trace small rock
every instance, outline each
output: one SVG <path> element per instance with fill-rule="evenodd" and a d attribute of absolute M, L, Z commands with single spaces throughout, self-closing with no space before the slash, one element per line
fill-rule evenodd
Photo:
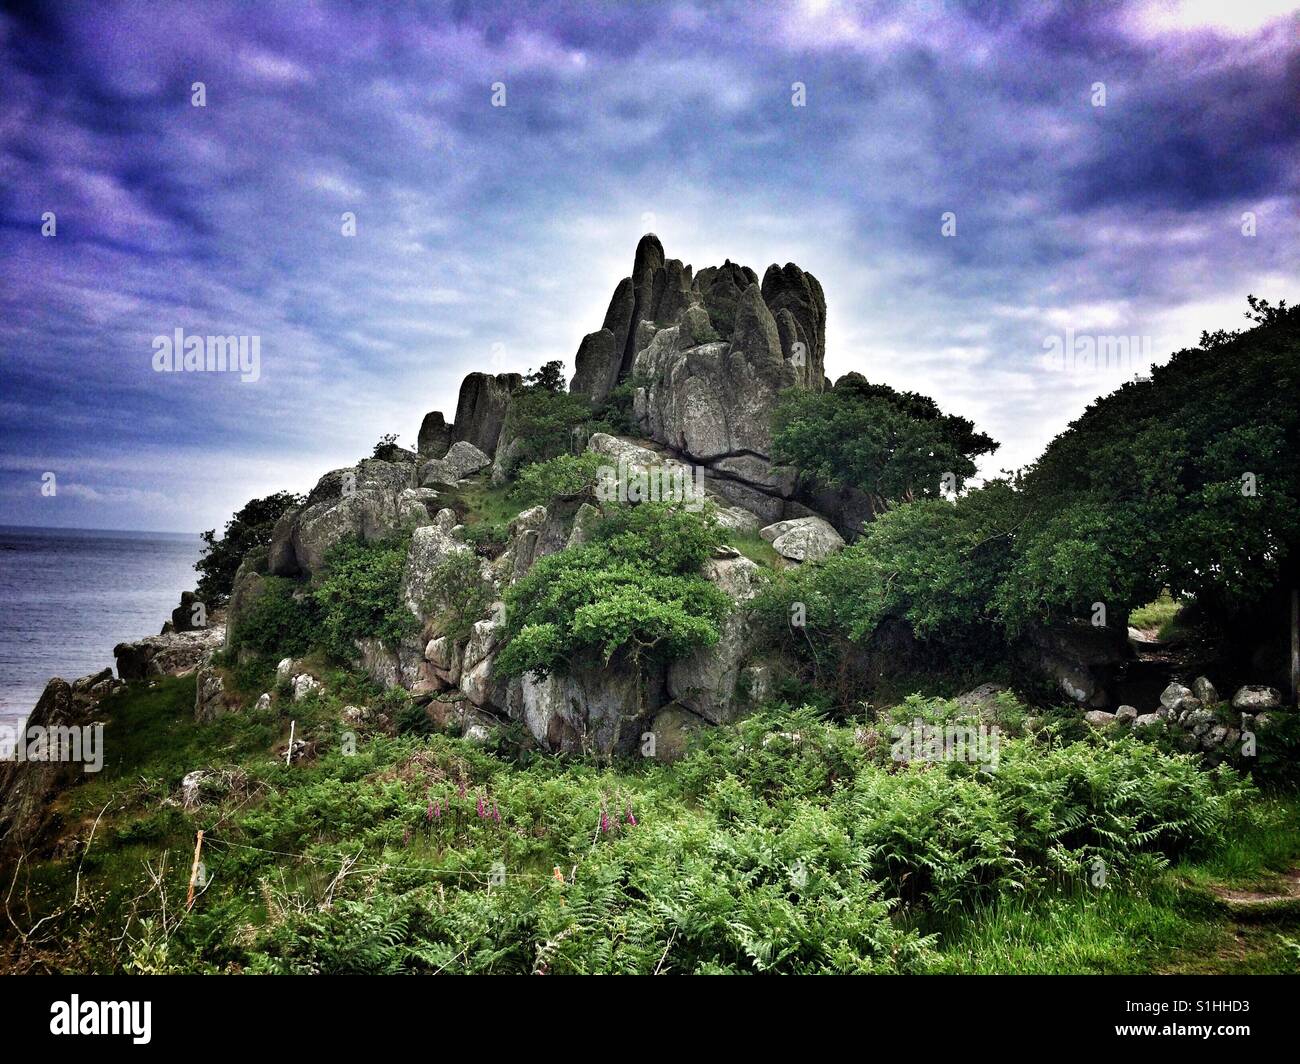
<path fill-rule="evenodd" d="M 1117 723 L 1127 723 L 1131 724 L 1135 721 L 1139 714 L 1135 707 L 1128 705 L 1122 705 L 1117 710 L 1115 714 L 1115 719 Z"/>
<path fill-rule="evenodd" d="M 1133 722 L 1134 729 L 1153 727 L 1161 723 L 1163 718 L 1158 714 L 1153 713 L 1138 715 Z"/>
<path fill-rule="evenodd" d="M 358 726 L 369 720 L 373 714 L 369 708 L 350 705 L 343 708 L 341 712 L 341 719 L 346 723 L 353 726 Z"/>
<path fill-rule="evenodd" d="M 1201 709 L 1189 712 L 1183 724 L 1193 735 L 1200 737 L 1210 730 L 1215 723 L 1214 714 L 1207 710 Z"/>
<path fill-rule="evenodd" d="M 254 708 L 259 711 L 268 711 L 271 707 L 271 697 L 269 693 L 262 693 L 257 700 Z"/>
<path fill-rule="evenodd" d="M 291 678 L 295 664 L 293 658 L 284 658 L 277 664 L 276 671 L 277 682 L 283 683 Z"/>
<path fill-rule="evenodd" d="M 309 674 L 303 673 L 293 678 L 293 701 L 298 702 L 309 696 L 323 691 L 325 686 Z"/>
<path fill-rule="evenodd" d="M 1199 676 L 1194 680 L 1193 687 L 1194 694 L 1205 704 L 1212 704 L 1221 700 L 1213 683 L 1206 676 Z"/>
<path fill-rule="evenodd" d="M 200 769 L 192 771 L 184 776 L 180 785 L 180 796 L 183 807 L 188 811 L 192 811 L 200 805 L 202 784 L 208 776 L 208 771 Z"/>
<path fill-rule="evenodd" d="M 1177 713 L 1193 707 L 1184 704 L 1186 700 L 1196 698 L 1191 689 L 1177 682 L 1173 682 L 1168 685 L 1160 695 L 1161 706 L 1170 713 Z"/>
<path fill-rule="evenodd" d="M 1100 710 L 1093 710 L 1084 714 L 1084 720 L 1090 725 L 1095 728 L 1101 728 L 1111 725 L 1116 719 L 1116 714 Z"/>

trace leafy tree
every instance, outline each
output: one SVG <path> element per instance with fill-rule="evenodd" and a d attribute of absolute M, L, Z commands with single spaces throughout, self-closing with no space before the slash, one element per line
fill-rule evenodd
<path fill-rule="evenodd" d="M 200 535 L 206 545 L 195 567 L 200 576 L 197 588 L 198 599 L 210 605 L 222 602 L 230 595 L 239 564 L 251 550 L 269 545 L 275 522 L 288 510 L 301 504 L 302 497 L 289 492 L 281 491 L 263 498 L 249 500 L 226 524 L 222 538 L 217 540 L 215 530 L 207 530 Z"/>
<path fill-rule="evenodd" d="M 1175 597 L 1191 596 L 1212 613 L 1234 614 L 1295 579 L 1300 527 L 1295 518 L 1300 489 L 1300 313 L 1251 297 L 1249 317 L 1257 324 L 1249 330 L 1203 335 L 1201 346 L 1177 352 L 1147 380 L 1133 381 L 1095 403 L 1050 445 L 1023 477 L 1025 516 L 1015 539 L 1013 568 L 998 596 L 998 610 L 1011 627 L 1055 616 L 1080 616 L 1096 600 L 1121 613 L 1150 600 L 1166 586 Z"/>
<path fill-rule="evenodd" d="M 543 364 L 539 370 L 535 371 L 530 370 L 523 378 L 522 387 L 527 390 L 534 391 L 538 390 L 554 393 L 562 393 L 566 391 L 566 383 L 563 372 L 564 364 L 561 360 L 553 360 Z"/>
<path fill-rule="evenodd" d="M 507 616 L 503 648 L 494 665 L 499 675 L 566 673 L 578 661 L 611 663 L 616 659 L 635 669 L 647 658 L 670 659 L 719 640 L 719 623 L 731 605 L 725 593 L 699 575 L 699 569 L 721 538 L 716 525 L 708 518 L 665 505 L 648 503 L 633 507 L 616 507 L 593 527 L 591 542 L 544 557 L 506 593 Z"/>
<path fill-rule="evenodd" d="M 941 497 L 945 474 L 953 476 L 952 487 L 959 489 L 976 471 L 975 458 L 999 446 L 988 436 L 975 430 L 968 418 L 943 414 L 931 398 L 913 393 L 900 393 L 885 385 L 869 384 L 860 374 L 850 373 L 841 378 L 830 391 L 818 393 L 792 389 L 784 394 L 774 414 L 773 456 L 778 462 L 795 466 L 826 484 L 859 489 L 867 495 L 873 516 L 884 512 L 892 502 Z"/>

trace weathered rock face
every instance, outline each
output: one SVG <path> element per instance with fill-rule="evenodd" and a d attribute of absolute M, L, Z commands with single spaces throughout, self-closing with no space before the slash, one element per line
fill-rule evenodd
<path fill-rule="evenodd" d="M 708 560 L 704 566 L 704 576 L 724 591 L 737 606 L 722 622 L 719 641 L 712 647 L 702 647 L 670 664 L 667 674 L 667 692 L 677 703 L 713 723 L 721 723 L 736 719 L 745 710 L 752 707 L 751 691 L 743 689 L 739 681 L 747 656 L 753 651 L 756 638 L 754 629 L 742 606 L 755 596 L 762 586 L 762 572 L 754 562 L 742 557 Z"/>
<path fill-rule="evenodd" d="M 453 552 L 468 552 L 470 548 L 453 533 L 456 523 L 456 513 L 448 508 L 438 512 L 431 524 L 416 529 L 412 536 L 403 573 L 402 592 L 408 607 L 417 618 L 423 620 L 433 587 L 432 580 L 435 571 L 441 562 Z"/>
<path fill-rule="evenodd" d="M 605 400 L 616 384 L 621 363 L 621 350 L 618 346 L 615 334 L 607 327 L 585 336 L 575 357 L 575 373 L 571 385 L 571 393 L 588 395 L 594 404 Z"/>
<path fill-rule="evenodd" d="M 37 843 L 52 827 L 50 804 L 54 796 L 82 774 L 86 766 L 73 760 L 0 760 L 0 850 L 18 852 Z M 59 678 L 51 679 L 25 723 L 27 728 L 39 727 L 47 729 L 81 727 L 91 722 L 96 706 L 92 699 L 75 697 L 73 686 Z M 14 752 L 5 750 L 6 758 L 14 756 Z M 85 679 L 103 682 L 93 677 Z"/>
<path fill-rule="evenodd" d="M 820 391 L 824 376 L 826 304 L 820 282 L 793 263 L 779 269 L 774 263 L 765 273 L 762 284 L 762 297 L 777 322 L 784 357 L 795 365 L 801 385 Z M 795 343 L 805 344 L 805 358 L 798 358 L 794 348 Z"/>
<path fill-rule="evenodd" d="M 113 651 L 120 680 L 137 680 L 152 676 L 188 674 L 209 661 L 213 653 L 224 645 L 227 630 L 223 624 L 214 624 L 205 629 L 189 632 L 177 632 L 166 635 L 151 636 L 135 642 L 118 644 Z"/>
<path fill-rule="evenodd" d="M 454 486 L 462 479 L 484 468 L 491 463 L 491 459 L 474 445 L 465 441 L 458 441 L 452 445 L 443 458 L 426 461 L 420 468 L 419 477 L 421 485 L 426 488 L 435 485 Z"/>
<path fill-rule="evenodd" d="M 657 237 L 648 233 L 638 245 L 632 276 L 619 282 L 602 329 L 583 338 L 571 390 L 601 400 L 620 381 L 635 380 L 634 412 L 644 436 L 673 450 L 686 460 L 705 463 L 717 483 L 715 492 L 769 522 L 792 515 L 784 502 L 796 493 L 795 477 L 788 471 L 774 470 L 770 461 L 772 408 L 781 389 L 793 386 L 823 388 L 825 301 L 816 279 L 792 264 L 770 267 L 761 285 L 754 271 L 729 261 L 693 276 L 691 267 L 667 258 Z"/>
<path fill-rule="evenodd" d="M 227 710 L 224 688 L 224 682 L 220 673 L 206 666 L 199 669 L 196 678 L 195 720 L 199 723 L 211 722 Z"/>
<path fill-rule="evenodd" d="M 366 458 L 355 467 L 331 471 L 319 480 L 302 507 L 285 513 L 276 524 L 268 552 L 268 572 L 275 576 L 309 575 L 319 571 L 329 550 L 348 537 L 356 537 L 367 543 L 389 538 L 402 529 L 417 527 L 430 521 L 430 506 L 437 497 L 414 490 L 414 464 Z"/>
<path fill-rule="evenodd" d="M 418 456 L 423 459 L 439 459 L 445 456 L 453 441 L 453 426 L 446 424 L 443 414 L 437 410 L 427 414 L 423 420 L 417 438 L 417 448 Z"/>
<path fill-rule="evenodd" d="M 558 752 L 607 755 L 635 750 L 654 713 L 663 702 L 663 676 L 660 670 L 647 670 L 638 678 L 633 669 L 612 667 L 581 669 L 568 676 L 551 675 L 541 680 L 529 674 L 507 685 L 504 708 L 513 719 L 521 720 L 540 743 Z"/>
<path fill-rule="evenodd" d="M 1234 695 L 1231 703 L 1234 710 L 1255 713 L 1276 709 L 1282 705 L 1281 695 L 1275 688 L 1257 685 L 1248 685 L 1240 688 Z"/>
<path fill-rule="evenodd" d="M 191 631 L 206 627 L 206 623 L 199 623 L 203 618 L 206 612 L 194 591 L 182 591 L 180 599 L 180 604 L 172 611 L 170 619 L 171 630 L 176 632 Z"/>
<path fill-rule="evenodd" d="M 511 394 L 522 382 L 522 375 L 515 373 L 489 374 L 475 372 L 465 376 L 460 389 L 452 435 L 453 441 L 466 441 L 489 457 L 495 455 Z"/>

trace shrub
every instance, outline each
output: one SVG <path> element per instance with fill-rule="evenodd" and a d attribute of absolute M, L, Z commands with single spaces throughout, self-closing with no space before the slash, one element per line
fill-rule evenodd
<path fill-rule="evenodd" d="M 607 664 L 623 651 L 633 668 L 645 657 L 672 658 L 717 641 L 720 621 L 730 607 L 728 596 L 698 574 L 699 567 L 720 539 L 716 525 L 705 515 L 692 514 L 663 504 L 616 507 L 593 527 L 591 543 L 544 557 L 506 593 L 507 617 L 503 647 L 494 667 L 503 677 L 564 671 L 576 657 L 588 655 Z"/>
<path fill-rule="evenodd" d="M 401 587 L 408 539 L 403 537 L 378 543 L 367 544 L 355 539 L 344 540 L 326 556 L 323 578 L 313 593 L 320 612 L 321 642 L 328 651 L 340 660 L 347 661 L 356 658 L 356 639 L 377 638 L 391 646 L 418 629 L 418 623 L 404 602 Z"/>
<path fill-rule="evenodd" d="M 301 656 L 309 651 L 317 640 L 320 616 L 316 601 L 308 590 L 297 581 L 279 577 L 265 577 L 263 591 L 233 630 L 231 644 L 233 648 L 250 650 L 262 657 L 272 658 Z"/>
<path fill-rule="evenodd" d="M 545 461 L 530 463 L 519 470 L 512 496 L 523 505 L 546 505 L 556 498 L 573 499 L 592 496 L 598 477 L 598 470 L 609 463 L 608 457 L 591 452 L 585 452 L 579 455 L 565 454 Z"/>

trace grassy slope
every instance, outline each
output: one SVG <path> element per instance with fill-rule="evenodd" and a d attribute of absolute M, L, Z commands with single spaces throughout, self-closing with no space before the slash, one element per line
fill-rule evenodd
<path fill-rule="evenodd" d="M 447 736 L 362 736 L 355 757 L 339 753 L 339 705 L 346 700 L 374 704 L 379 696 L 350 677 L 335 675 L 338 697 L 232 715 L 204 727 L 192 723 L 193 679 L 167 679 L 132 687 L 111 703 L 105 771 L 63 794 L 58 803 L 62 837 L 95 838 L 80 864 L 81 895 L 70 910 L 78 859 L 35 861 L 3 876 L 9 911 L 24 932 L 50 912 L 62 912 L 23 943 L 5 920 L 0 966 L 12 970 L 420 970 L 487 971 L 652 969 L 671 924 L 700 923 L 702 940 L 736 941 L 735 953 L 692 961 L 695 969 L 780 965 L 779 944 L 747 943 L 745 924 L 735 926 L 737 899 L 780 905 L 759 892 L 756 868 L 791 856 L 748 851 L 780 844 L 733 824 L 754 801 L 728 776 L 710 785 L 703 800 L 693 781 L 713 778 L 708 754 L 671 766 L 637 764 L 609 767 L 544 758 L 512 762 Z M 1218 849 L 1103 891 L 1065 887 L 1006 896 L 942 917 L 898 909 L 893 925 L 937 938 L 905 966 L 911 971 L 982 972 L 1297 971 L 1295 910 L 1244 924 L 1211 894 L 1213 886 L 1260 887 L 1300 860 L 1300 802 L 1274 798 Z M 189 814 L 172 800 L 184 773 L 203 766 L 240 767 L 249 783 Z M 196 829 L 209 832 L 205 861 L 213 882 L 189 916 L 179 917 Z M 290 769 L 281 759 L 291 717 L 318 753 Z M 674 899 L 698 861 L 708 863 L 707 889 Z M 484 874 L 498 859 L 511 869 L 510 883 L 492 889 Z M 601 934 L 569 946 L 564 929 L 589 921 Z M 609 913 L 644 893 L 653 903 L 623 918 Z M 430 823 L 425 816 L 430 794 L 454 808 Z M 801 807 L 777 795 L 767 801 L 798 821 Z M 501 821 L 474 812 L 480 794 L 503 814 Z M 788 950 L 818 930 L 790 924 Z M 418 942 L 395 962 L 389 937 Z M 731 874 L 741 874 L 733 896 L 713 892 Z M 607 837 L 597 831 L 603 805 L 615 824 Z M 809 838 L 799 845 L 817 853 L 826 840 Z M 630 808 L 642 823 L 619 824 Z"/>

